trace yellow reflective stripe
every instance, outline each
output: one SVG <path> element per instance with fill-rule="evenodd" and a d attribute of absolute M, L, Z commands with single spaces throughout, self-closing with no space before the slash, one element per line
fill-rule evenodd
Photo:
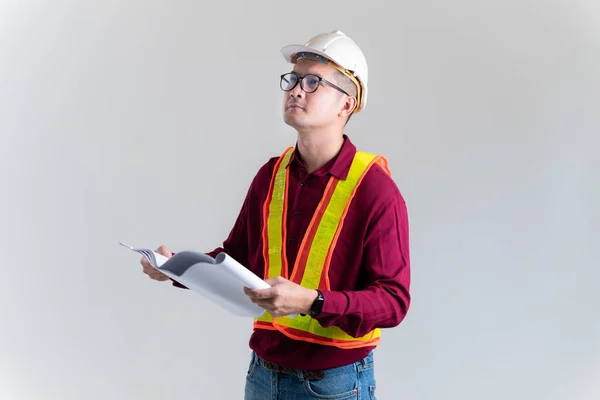
<path fill-rule="evenodd" d="M 283 214 L 285 198 L 286 175 L 287 171 L 286 166 L 290 159 L 294 149 L 289 149 L 284 156 L 281 162 L 274 178 L 274 183 L 273 190 L 268 212 L 267 227 L 269 265 L 268 272 L 268 278 L 273 278 L 282 274 L 283 232 L 282 232 L 285 221 L 285 217 Z"/>
<path fill-rule="evenodd" d="M 313 289 L 318 288 L 326 258 L 334 237 L 339 225 L 342 215 L 359 180 L 367 168 L 375 158 L 375 155 L 363 152 L 356 152 L 346 180 L 339 180 L 336 185 L 333 195 L 329 202 L 320 222 L 314 238 L 310 247 L 309 255 L 307 259 L 307 264 L 301 282 L 301 286 Z"/>
<path fill-rule="evenodd" d="M 272 319 L 273 321 L 271 314 L 265 311 L 260 317 L 256 318 L 255 317 L 255 321 L 269 322 L 272 323 Z"/>
<path fill-rule="evenodd" d="M 289 147 L 283 155 L 277 171 L 275 172 L 272 193 L 267 194 L 271 196 L 271 200 L 268 206 L 268 214 L 265 229 L 267 229 L 267 242 L 262 245 L 267 247 L 268 260 L 264 260 L 268 263 L 268 278 L 272 278 L 281 275 L 282 270 L 283 238 L 283 224 L 285 220 L 284 215 L 285 192 L 287 168 L 286 167 L 293 153 L 294 147 Z M 259 317 L 254 321 L 272 322 L 272 317 L 267 311 Z"/>
<path fill-rule="evenodd" d="M 337 326 L 324 327 L 315 319 L 309 316 L 301 316 L 299 315 L 293 318 L 290 318 L 286 316 L 276 318 L 274 324 L 285 327 L 289 327 L 303 331 L 306 331 L 318 336 L 330 338 L 335 340 L 346 341 L 369 341 L 380 336 L 380 330 L 376 329 L 360 337 L 356 338 L 349 335 Z"/>

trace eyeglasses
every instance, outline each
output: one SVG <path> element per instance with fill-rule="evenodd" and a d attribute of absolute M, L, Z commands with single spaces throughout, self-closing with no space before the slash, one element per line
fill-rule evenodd
<path fill-rule="evenodd" d="M 344 94 L 350 96 L 347 92 L 331 82 L 317 75 L 312 74 L 308 74 L 303 77 L 301 77 L 294 72 L 292 72 L 281 75 L 280 86 L 283 91 L 290 91 L 294 89 L 299 81 L 302 90 L 307 93 L 311 93 L 315 92 L 318 88 L 321 82 L 325 83 Z"/>

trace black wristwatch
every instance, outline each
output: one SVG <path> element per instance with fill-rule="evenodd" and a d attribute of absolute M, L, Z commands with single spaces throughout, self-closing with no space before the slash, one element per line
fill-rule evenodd
<path fill-rule="evenodd" d="M 309 313 L 310 317 L 315 317 L 320 314 L 323 306 L 324 300 L 324 299 L 323 295 L 321 291 L 317 289 L 318 295 L 311 306 Z"/>

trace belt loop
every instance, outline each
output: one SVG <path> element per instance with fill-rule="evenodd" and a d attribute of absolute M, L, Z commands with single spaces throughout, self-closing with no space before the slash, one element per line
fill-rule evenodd
<path fill-rule="evenodd" d="M 367 364 L 367 357 L 369 356 L 364 357 L 364 358 L 360 360 L 360 363 L 364 368 Z"/>
<path fill-rule="evenodd" d="M 303 382 L 305 378 L 304 379 L 304 375 L 303 370 L 299 369 L 297 369 L 297 374 L 296 374 L 298 379 L 299 379 L 300 382 Z"/>

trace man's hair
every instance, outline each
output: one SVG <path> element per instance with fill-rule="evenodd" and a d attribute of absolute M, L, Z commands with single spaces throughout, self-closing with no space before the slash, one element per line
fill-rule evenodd
<path fill-rule="evenodd" d="M 340 71 L 335 69 L 334 77 L 336 84 L 350 95 L 356 97 L 358 91 L 356 86 L 352 80 L 347 76 Z M 352 112 L 346 120 L 345 124 L 347 124 L 353 114 Z"/>

